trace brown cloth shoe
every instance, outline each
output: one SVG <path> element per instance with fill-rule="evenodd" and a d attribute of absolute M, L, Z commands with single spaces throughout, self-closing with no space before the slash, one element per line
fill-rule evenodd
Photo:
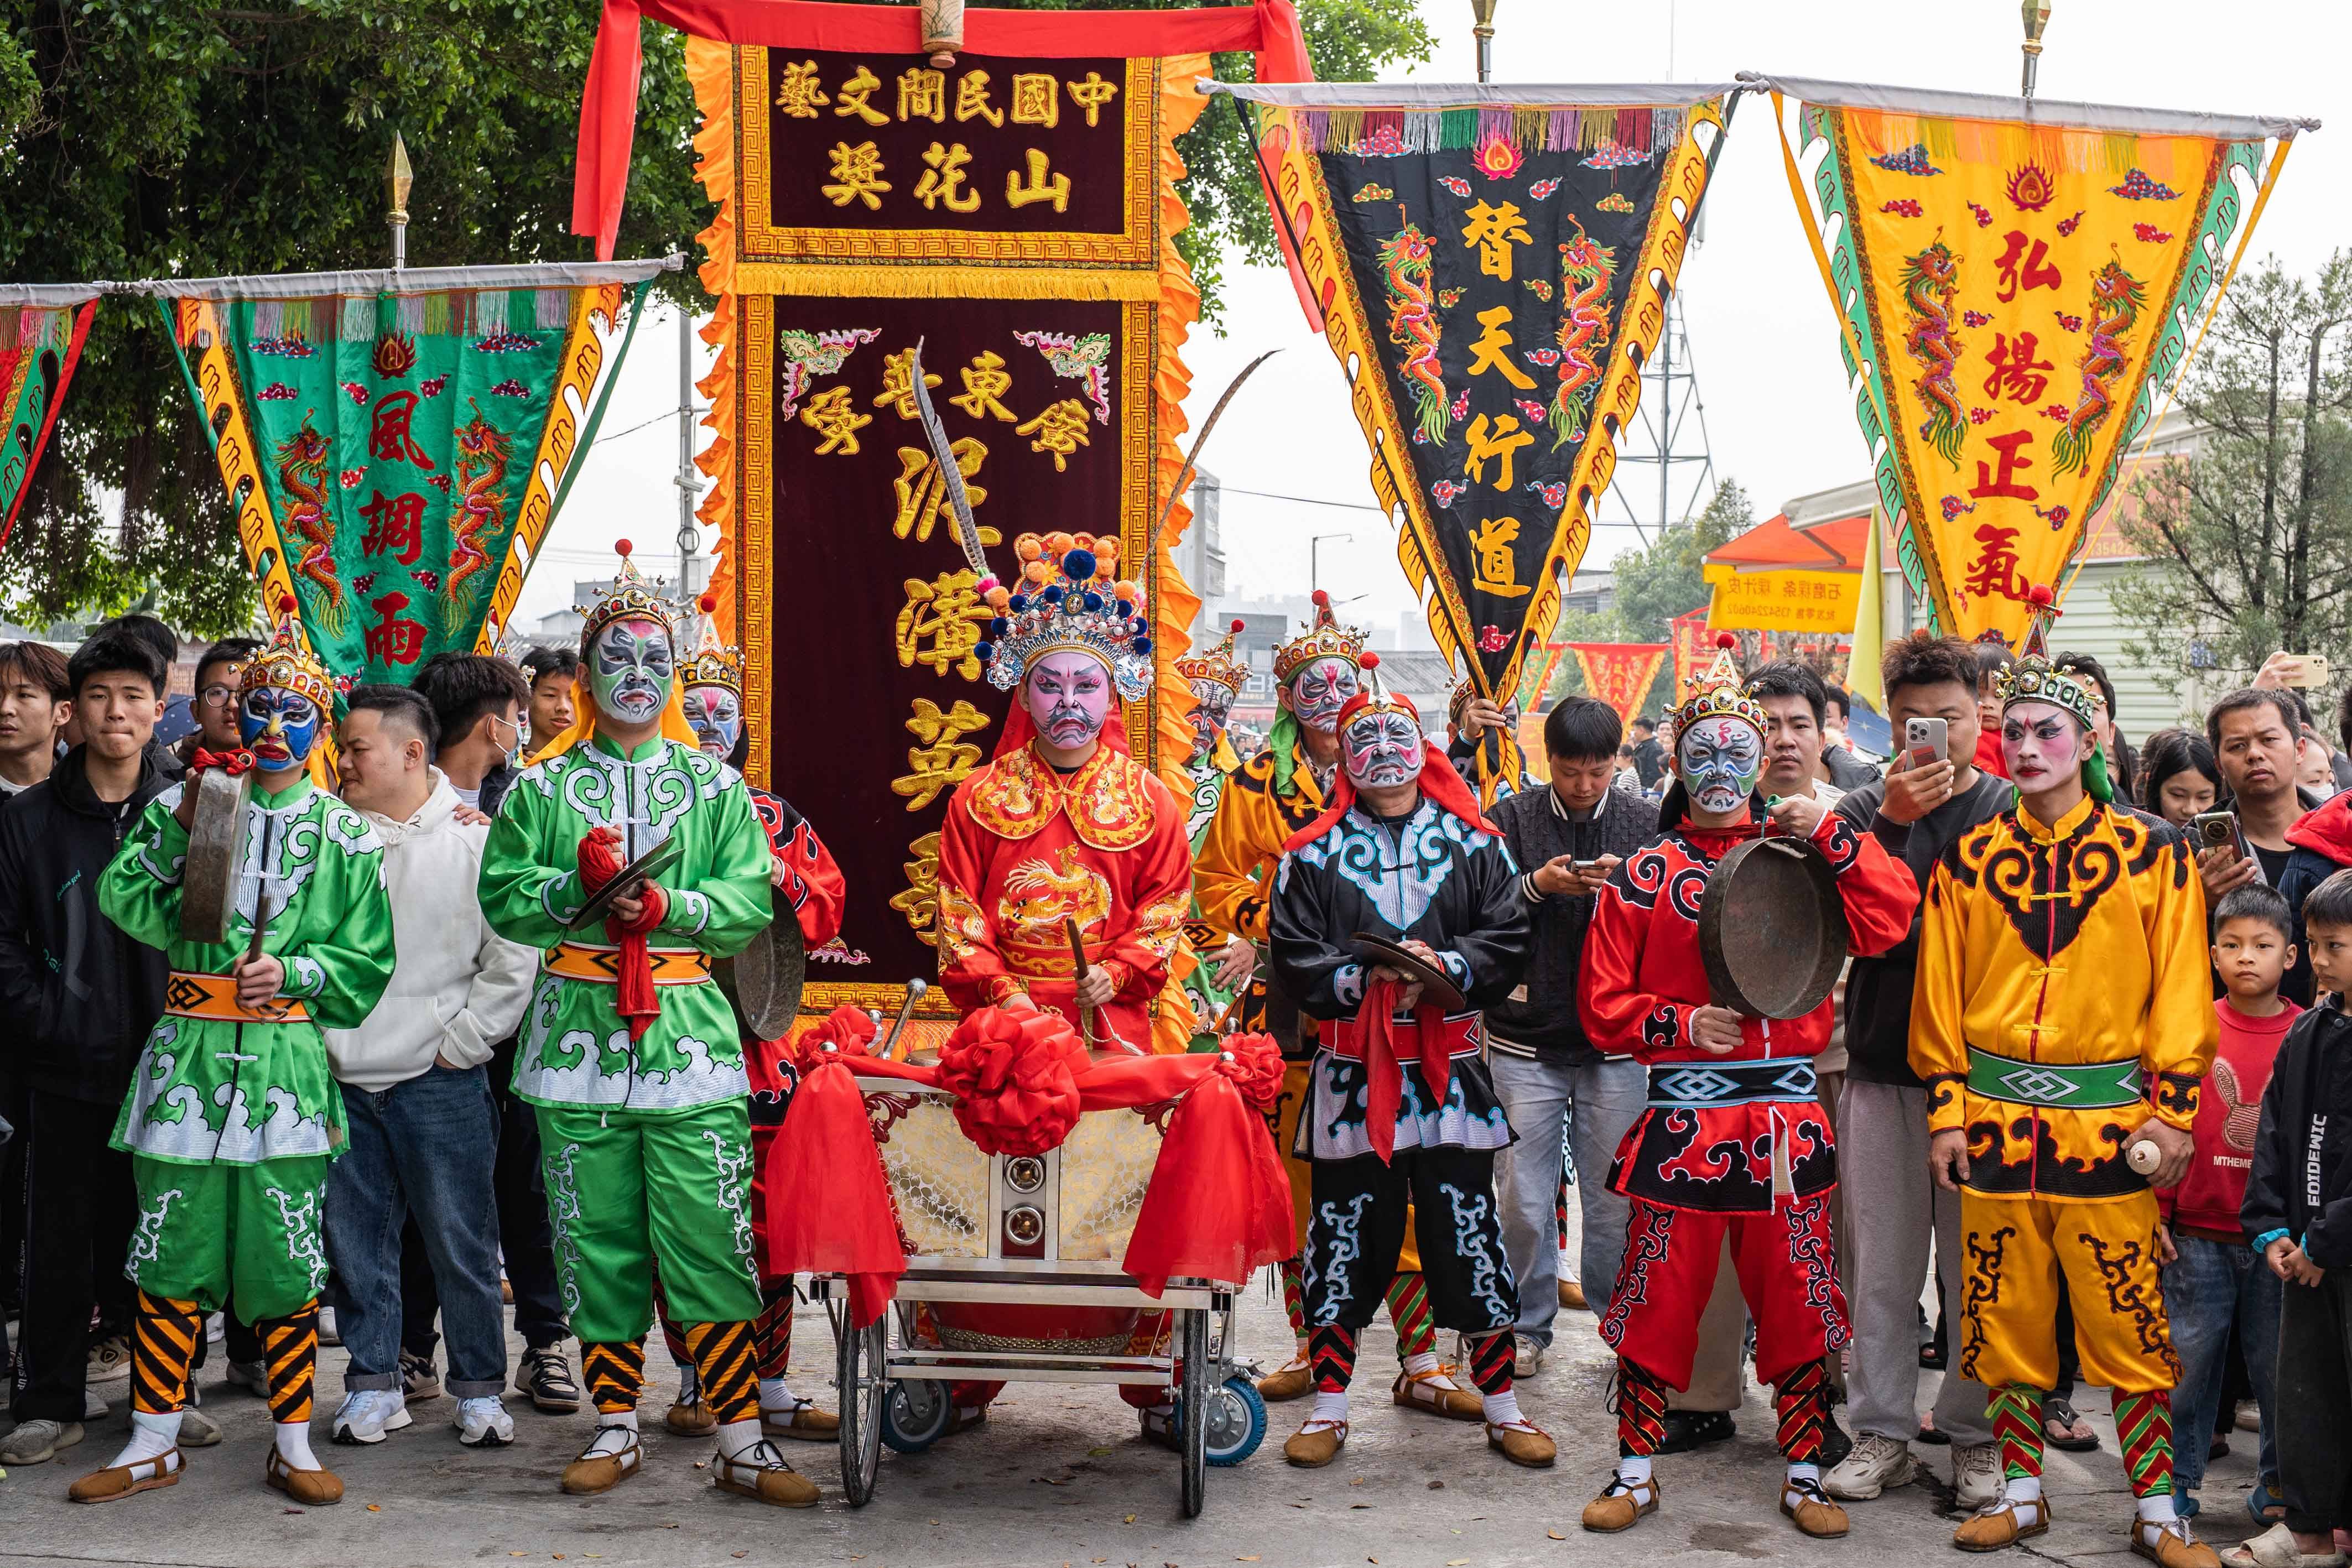
<path fill-rule="evenodd" d="M 1304 1397 L 1313 1390 L 1313 1373 L 1308 1364 L 1302 1359 L 1284 1366 L 1258 1380 L 1255 1386 L 1261 1399 L 1269 1404 L 1290 1401 Z"/>
<path fill-rule="evenodd" d="M 573 1495 L 593 1495 L 607 1491 L 642 1469 L 642 1448 L 636 1433 L 625 1427 L 616 1428 L 600 1427 L 587 1450 L 565 1467 L 562 1478 L 562 1490 Z M 593 1452 L 594 1442 L 608 1431 L 619 1431 L 626 1437 L 625 1446 L 616 1450 Z"/>
<path fill-rule="evenodd" d="M 2021 1501 L 2002 1496 L 1978 1511 L 1955 1531 L 1954 1544 L 1962 1551 L 1989 1552 L 2047 1532 L 2052 1516 L 2047 1497 Z"/>
<path fill-rule="evenodd" d="M 1581 1522 L 1584 1529 L 1591 1532 L 1614 1533 L 1630 1529 L 1639 1519 L 1658 1510 L 1663 1493 L 1654 1476 L 1637 1485 L 1629 1485 L 1613 1474 L 1601 1493 L 1584 1507 Z"/>
<path fill-rule="evenodd" d="M 2213 1548 L 2192 1538 L 2187 1521 L 2176 1520 L 2160 1524 L 2135 1518 L 2129 1530 L 2132 1552 L 2164 1568 L 2220 1568 L 2220 1558 Z"/>
<path fill-rule="evenodd" d="M 720 1453 L 714 1464 L 714 1484 L 717 1488 L 776 1506 L 793 1508 L 814 1507 L 820 1500 L 820 1490 L 814 1483 L 792 1469 L 776 1448 L 763 1439 L 741 1450 L 736 1458 Z"/>
<path fill-rule="evenodd" d="M 836 1415 L 817 1409 L 814 1405 L 804 1401 L 788 1412 L 772 1411 L 763 1407 L 761 1417 L 764 1435 L 770 1437 L 830 1442 L 837 1440 L 840 1422 Z"/>
<path fill-rule="evenodd" d="M 181 1452 L 175 1446 L 156 1458 L 126 1465 L 103 1468 L 81 1477 L 70 1485 L 67 1493 L 71 1502 L 94 1503 L 119 1500 L 144 1490 L 176 1485 L 185 1462 Z"/>
<path fill-rule="evenodd" d="M 715 1414 L 698 1394 L 690 1399 L 680 1399 L 671 1405 L 665 1416 L 665 1426 L 673 1433 L 688 1437 L 706 1436 L 715 1431 L 718 1422 Z"/>
<path fill-rule="evenodd" d="M 333 1472 L 324 1469 L 297 1469 L 287 1463 L 273 1444 L 266 1458 L 265 1479 L 268 1486 L 282 1492 L 295 1502 L 308 1506 L 329 1506 L 341 1503 L 344 1494 L 343 1483 Z"/>
<path fill-rule="evenodd" d="M 1483 1422 L 1486 1414 L 1483 1400 L 1475 1391 L 1459 1386 L 1449 1388 L 1438 1386 L 1435 1380 L 1441 1377 L 1452 1378 L 1458 1369 L 1453 1365 L 1442 1363 L 1430 1372 L 1412 1374 L 1401 1371 L 1392 1386 L 1392 1401 L 1400 1406 L 1420 1410 L 1451 1419 Z"/>
<path fill-rule="evenodd" d="M 1523 1421 L 1507 1424 L 1487 1423 L 1486 1429 L 1489 1448 L 1501 1453 L 1513 1463 L 1530 1468 L 1552 1468 L 1558 1453 L 1554 1440 L 1539 1427 L 1530 1422 Z"/>
<path fill-rule="evenodd" d="M 1779 1509 L 1804 1535 L 1818 1539 L 1837 1539 L 1847 1535 L 1850 1526 L 1849 1517 L 1842 1506 L 1830 1499 L 1815 1481 L 1785 1482 Z"/>
<path fill-rule="evenodd" d="M 1314 1430 L 1302 1429 L 1286 1440 L 1284 1446 L 1285 1458 L 1291 1465 L 1300 1468 L 1321 1468 L 1329 1464 L 1337 1458 L 1346 1443 L 1349 1428 L 1346 1422 L 1323 1426 Z"/>
<path fill-rule="evenodd" d="M 1558 1301 L 1561 1309 L 1580 1311 L 1590 1310 L 1588 1301 L 1580 1282 L 1564 1278 L 1558 1281 Z"/>

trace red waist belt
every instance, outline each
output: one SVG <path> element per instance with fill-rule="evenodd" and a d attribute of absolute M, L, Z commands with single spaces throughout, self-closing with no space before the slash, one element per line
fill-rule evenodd
<path fill-rule="evenodd" d="M 1401 1061 L 1408 1057 L 1419 1063 L 1431 1091 L 1441 1106 L 1450 1092 L 1451 1059 L 1474 1053 L 1480 1048 L 1476 1015 L 1448 1020 L 1434 1003 L 1419 1008 L 1411 1023 L 1396 1024 L 1392 1015 L 1403 988 L 1399 982 L 1375 978 L 1368 985 L 1357 1019 L 1333 1021 L 1324 1027 L 1322 1043 L 1337 1056 L 1365 1061 L 1368 1070 L 1367 1131 L 1370 1145 L 1385 1164 L 1391 1160 L 1402 1084 Z"/>

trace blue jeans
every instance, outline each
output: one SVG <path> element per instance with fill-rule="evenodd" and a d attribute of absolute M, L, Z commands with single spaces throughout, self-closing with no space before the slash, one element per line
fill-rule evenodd
<path fill-rule="evenodd" d="M 2226 1352 L 2233 1322 L 2239 1334 L 2261 1416 L 2259 1475 L 2275 1488 L 2279 1474 L 2274 1432 L 2273 1399 L 2283 1286 L 2263 1260 L 2247 1246 L 2176 1235 L 2177 1260 L 2161 1267 L 2164 1303 L 2182 1375 L 2173 1395 L 2174 1484 L 2176 1494 L 2192 1492 L 2201 1484 L 2224 1380 Z"/>
<path fill-rule="evenodd" d="M 1620 1057 L 1569 1067 L 1496 1051 L 1490 1052 L 1489 1067 L 1497 1097 L 1509 1119 L 1517 1141 L 1497 1155 L 1496 1178 L 1505 1247 L 1520 1288 L 1517 1332 L 1549 1349 L 1559 1308 L 1558 1287 L 1559 1251 L 1556 1208 L 1564 1166 L 1563 1139 L 1572 1123 L 1573 1178 L 1580 1220 L 1579 1278 L 1595 1311 L 1605 1311 L 1623 1256 L 1628 1219 L 1628 1202 L 1608 1188 L 1608 1175 L 1619 1144 L 1646 1104 L 1647 1072 L 1639 1063 Z"/>
<path fill-rule="evenodd" d="M 349 1125 L 349 1148 L 330 1170 L 325 1222 L 338 1330 L 350 1357 L 346 1391 L 398 1388 L 402 1323 L 401 1239 L 404 1218 L 414 1213 L 436 1281 L 449 1358 L 448 1391 L 458 1399 L 498 1395 L 504 1385 L 507 1360 L 493 1179 L 499 1118 L 483 1068 L 451 1071 L 436 1065 L 419 1076 L 375 1093 L 341 1085 Z"/>

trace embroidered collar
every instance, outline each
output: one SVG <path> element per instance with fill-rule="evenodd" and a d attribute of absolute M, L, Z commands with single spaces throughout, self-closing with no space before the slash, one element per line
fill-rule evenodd
<path fill-rule="evenodd" d="M 1033 745 L 994 760 L 959 787 L 957 797 L 976 823 L 1004 839 L 1024 840 L 1034 835 L 1057 815 L 1066 815 L 1076 837 L 1094 848 L 1109 851 L 1130 849 L 1149 839 L 1156 825 L 1156 812 L 1142 767 L 1124 754 L 1104 746 L 1073 774 L 1061 775 L 1037 755 Z"/>
<path fill-rule="evenodd" d="M 2069 839 L 2086 825 L 2098 802 L 2086 791 L 2082 800 L 2054 824 L 2045 825 L 2032 815 L 2021 796 L 2015 810 L 2018 824 L 2023 835 L 2038 842 L 2049 843 Z"/>

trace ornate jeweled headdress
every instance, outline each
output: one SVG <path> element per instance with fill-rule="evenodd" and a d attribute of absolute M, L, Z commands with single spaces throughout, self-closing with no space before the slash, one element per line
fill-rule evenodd
<path fill-rule="evenodd" d="M 350 680 L 334 677 L 303 644 L 299 623 L 297 600 L 290 593 L 280 595 L 273 634 L 264 649 L 246 664 L 239 685 L 242 693 L 264 687 L 292 692 L 307 697 L 324 713 L 331 713 L 337 699 L 350 687 Z"/>
<path fill-rule="evenodd" d="M 1768 717 L 1760 703 L 1748 694 L 1732 652 L 1737 641 L 1728 632 L 1719 635 L 1716 658 L 1690 682 L 1681 701 L 1664 716 L 1662 741 L 1670 752 L 1690 727 L 1712 717 L 1729 718 L 1751 727 L 1761 737 L 1768 729 Z"/>
<path fill-rule="evenodd" d="M 1388 711 L 1402 713 L 1411 717 L 1418 729 L 1422 722 L 1418 708 L 1409 696 L 1392 687 L 1382 671 L 1381 657 L 1376 652 L 1367 652 L 1361 654 L 1360 664 L 1360 678 L 1356 694 L 1349 698 L 1341 710 L 1339 722 L 1343 727 L 1365 713 Z"/>
<path fill-rule="evenodd" d="M 622 561 L 610 588 L 586 612 L 581 641 L 583 651 L 605 625 L 623 619 L 647 619 L 660 625 L 666 632 L 674 633 L 675 626 L 669 605 L 658 595 L 659 580 L 649 581 L 638 572 L 631 558 L 633 547 L 629 538 L 617 539 L 614 548 Z"/>
<path fill-rule="evenodd" d="M 1179 658 L 1175 663 L 1176 673 L 1189 683 L 1205 681 L 1221 685 L 1237 696 L 1251 673 L 1249 664 L 1234 653 L 1235 636 L 1245 628 L 1245 622 L 1236 618 L 1223 639 L 1204 652 L 1194 652 Z"/>
<path fill-rule="evenodd" d="M 1023 565 L 1019 581 L 1008 586 L 989 576 L 978 584 L 982 600 L 997 612 L 973 653 L 984 663 L 990 683 L 1001 690 L 1013 691 L 1036 659 L 1059 649 L 1092 653 L 1108 665 L 1121 699 L 1140 700 L 1153 682 L 1151 643 L 1141 588 L 1131 580 L 1115 580 L 1119 547 L 1117 538 L 1055 532 L 1018 536 L 1013 548 Z"/>
<path fill-rule="evenodd" d="M 2017 663 L 1994 674 L 1992 689 L 2005 709 L 2015 702 L 2038 702 L 2058 706 L 2075 717 L 2086 731 L 2094 727 L 2104 697 L 2090 677 L 2054 664 L 2048 654 L 2048 632 L 2059 612 L 2049 588 L 2038 584 L 2028 592 L 2032 612 Z"/>
<path fill-rule="evenodd" d="M 1276 683 L 1284 684 L 1303 666 L 1317 659 L 1336 656 L 1361 667 L 1368 633 L 1362 629 L 1339 625 L 1334 616 L 1328 592 L 1318 590 L 1314 592 L 1315 618 L 1305 632 L 1276 647 L 1272 660 Z"/>
<path fill-rule="evenodd" d="M 698 603 L 703 618 L 697 650 L 680 667 L 677 680 L 681 688 L 704 685 L 726 687 L 740 698 L 744 688 L 740 649 L 720 643 L 713 617 L 719 602 L 713 595 L 704 594 Z"/>

